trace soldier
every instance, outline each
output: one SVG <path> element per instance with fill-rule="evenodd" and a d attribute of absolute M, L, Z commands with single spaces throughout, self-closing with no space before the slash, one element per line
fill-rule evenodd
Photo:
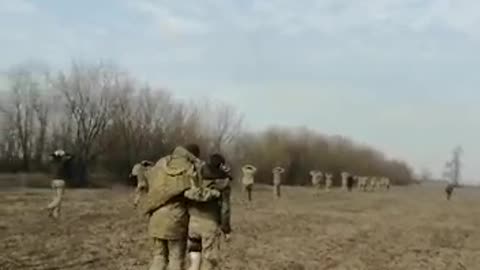
<path fill-rule="evenodd" d="M 450 199 L 455 187 L 455 184 L 451 183 L 450 184 L 449 183 L 445 189 L 446 196 L 447 200 L 451 200 Z"/>
<path fill-rule="evenodd" d="M 248 202 L 252 200 L 252 190 L 254 182 L 254 177 L 257 170 L 253 165 L 246 165 L 242 167 L 243 177 L 242 176 L 242 181 L 244 188 L 244 189 L 247 193 L 248 198 Z"/>
<path fill-rule="evenodd" d="M 361 176 L 357 176 L 357 188 L 358 190 L 362 190 L 363 186 L 362 183 L 363 185 L 363 177 Z"/>
<path fill-rule="evenodd" d="M 190 219 L 189 226 L 188 249 L 190 260 L 190 270 L 200 270 L 200 265 L 204 269 L 208 270 L 219 269 L 218 263 L 219 249 L 219 238 L 221 231 L 227 238 L 231 231 L 230 222 L 230 182 L 232 178 L 229 174 L 229 170 L 226 166 L 224 157 L 218 154 L 210 155 L 209 160 L 206 165 L 202 167 L 202 184 L 206 187 L 218 190 L 222 194 L 219 199 L 206 202 L 192 202 L 189 207 Z"/>
<path fill-rule="evenodd" d="M 145 174 L 147 170 L 151 168 L 154 164 L 153 162 L 146 160 L 143 161 L 134 165 L 131 172 L 129 176 L 129 178 L 131 181 L 136 183 L 136 186 L 134 200 L 133 205 L 134 203 L 134 207 L 137 207 L 142 195 L 146 194 L 148 190 L 148 183 Z"/>
<path fill-rule="evenodd" d="M 282 174 L 286 171 L 281 167 L 277 166 L 272 170 L 273 176 L 274 195 L 277 198 L 281 197 L 281 190 L 282 178 Z"/>
<path fill-rule="evenodd" d="M 323 174 L 321 171 L 315 170 L 311 170 L 313 171 L 310 171 L 312 185 L 317 191 L 320 190 L 321 184 L 323 180 Z"/>
<path fill-rule="evenodd" d="M 188 233 L 189 218 L 187 206 L 188 200 L 205 201 L 220 197 L 219 191 L 204 188 L 200 186 L 199 174 L 202 163 L 198 158 L 200 153 L 199 147 L 193 143 L 184 147 L 176 147 L 172 154 L 161 159 L 150 169 L 145 173 L 149 184 L 147 193 L 144 200 L 142 200 L 143 209 L 143 213 L 149 217 L 148 232 L 154 243 L 153 260 L 149 270 L 184 270 L 185 266 L 186 245 Z"/>
<path fill-rule="evenodd" d="M 333 175 L 330 173 L 326 173 L 326 181 L 325 188 L 326 192 L 330 192 L 330 188 L 332 187 L 333 181 Z"/>
<path fill-rule="evenodd" d="M 385 182 L 384 183 L 386 190 L 389 190 L 391 185 L 391 183 L 390 178 L 386 177 L 384 179 Z"/>
<path fill-rule="evenodd" d="M 343 172 L 341 173 L 342 181 L 342 188 L 343 190 L 347 190 L 347 184 L 349 175 L 350 177 L 349 173 L 345 172 Z"/>
<path fill-rule="evenodd" d="M 377 185 L 378 181 L 376 177 L 370 177 L 369 180 L 369 190 L 371 191 L 375 191 L 377 189 Z"/>
<path fill-rule="evenodd" d="M 51 183 L 51 188 L 54 190 L 55 194 L 53 201 L 46 207 L 49 212 L 49 216 L 55 218 L 53 219 L 58 219 L 60 215 L 61 205 L 63 197 L 66 184 L 65 183 L 66 180 L 70 180 L 70 168 L 69 164 L 73 156 L 69 154 L 63 150 L 59 149 L 50 155 L 52 162 L 53 179 Z"/>

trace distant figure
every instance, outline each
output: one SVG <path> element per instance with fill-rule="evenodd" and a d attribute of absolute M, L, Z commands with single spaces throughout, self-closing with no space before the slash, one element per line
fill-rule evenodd
<path fill-rule="evenodd" d="M 282 174 L 286 171 L 281 167 L 277 166 L 272 170 L 273 176 L 274 195 L 277 198 L 281 197 L 281 190 L 282 178 Z"/>
<path fill-rule="evenodd" d="M 70 175 L 69 166 L 69 162 L 72 158 L 72 156 L 60 148 L 50 155 L 51 159 L 52 171 L 52 176 L 51 187 L 55 193 L 53 201 L 47 206 L 49 212 L 49 216 L 57 220 L 60 217 L 61 207 L 63 197 L 66 185 L 66 180 L 71 180 L 68 179 Z"/>
<path fill-rule="evenodd" d="M 381 188 L 385 190 L 389 190 L 390 186 L 390 179 L 387 177 L 382 177 L 380 183 Z"/>
<path fill-rule="evenodd" d="M 347 178 L 347 189 L 350 193 L 352 190 L 354 185 L 355 179 L 355 177 L 351 175 L 350 174 Z"/>
<path fill-rule="evenodd" d="M 445 193 L 446 193 L 447 200 L 450 200 L 451 196 L 453 193 L 455 186 L 456 188 L 455 184 L 451 183 L 450 184 L 449 183 L 445 189 Z"/>
<path fill-rule="evenodd" d="M 366 192 L 367 190 L 368 182 L 369 178 L 364 176 L 360 176 L 362 177 L 358 177 L 358 189 L 361 191 Z"/>
<path fill-rule="evenodd" d="M 347 172 L 343 172 L 341 173 L 342 181 L 342 188 L 343 190 L 347 190 L 347 187 L 348 177 L 351 175 Z"/>
<path fill-rule="evenodd" d="M 376 177 L 370 177 L 369 180 L 369 190 L 371 191 L 375 191 L 377 189 L 378 185 L 378 178 Z"/>
<path fill-rule="evenodd" d="M 153 166 L 154 164 L 153 162 L 146 160 L 143 161 L 134 165 L 130 174 L 129 177 L 132 182 L 136 182 L 136 186 L 134 200 L 133 204 L 136 208 L 142 196 L 146 194 L 148 191 L 148 183 L 146 177 L 145 172 Z"/>
<path fill-rule="evenodd" d="M 247 193 L 248 199 L 248 201 L 252 201 L 252 192 L 254 181 L 255 174 L 257 170 L 257 168 L 252 165 L 249 165 L 249 164 L 242 167 L 243 176 L 242 178 L 242 182 L 244 189 Z"/>
<path fill-rule="evenodd" d="M 326 177 L 325 184 L 325 188 L 326 192 L 330 192 L 331 186 L 332 188 L 333 180 L 333 175 L 330 173 L 326 173 L 325 176 Z"/>
<path fill-rule="evenodd" d="M 323 174 L 321 171 L 315 170 L 311 170 L 313 171 L 310 171 L 312 185 L 317 191 L 320 190 L 321 184 L 323 181 Z"/>

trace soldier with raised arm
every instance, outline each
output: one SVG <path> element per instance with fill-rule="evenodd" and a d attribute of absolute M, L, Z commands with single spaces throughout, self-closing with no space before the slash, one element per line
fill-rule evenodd
<path fill-rule="evenodd" d="M 310 171 L 312 186 L 316 189 L 314 190 L 319 191 L 321 187 L 321 185 L 323 181 L 323 174 L 321 171 L 315 170 L 311 170 L 313 171 Z"/>
<path fill-rule="evenodd" d="M 281 189 L 282 179 L 282 175 L 285 171 L 286 170 L 279 166 L 277 166 L 272 170 L 273 176 L 273 183 L 274 197 L 279 198 L 281 197 Z"/>
<path fill-rule="evenodd" d="M 49 216 L 55 219 L 60 218 L 61 206 L 66 185 L 66 180 L 70 180 L 71 173 L 70 171 L 71 167 L 69 166 L 73 156 L 69 154 L 63 150 L 59 149 L 50 155 L 51 159 L 51 163 L 52 169 L 53 179 L 51 182 L 51 187 L 54 191 L 54 197 L 51 203 L 46 207 L 49 212 Z"/>
<path fill-rule="evenodd" d="M 151 168 L 154 164 L 153 162 L 146 160 L 143 161 L 138 163 L 134 165 L 130 174 L 129 177 L 131 181 L 136 183 L 136 185 L 134 199 L 133 203 L 134 207 L 137 207 L 139 203 L 141 198 L 148 192 L 148 183 L 145 175 L 147 170 Z"/>
<path fill-rule="evenodd" d="M 255 174 L 257 170 L 257 168 L 252 165 L 248 164 L 242 167 L 243 178 L 242 176 L 242 182 L 244 189 L 247 193 L 248 201 L 252 201 L 252 192 L 254 181 Z"/>

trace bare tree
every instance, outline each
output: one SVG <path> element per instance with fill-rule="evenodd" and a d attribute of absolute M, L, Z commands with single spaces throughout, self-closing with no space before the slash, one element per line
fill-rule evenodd
<path fill-rule="evenodd" d="M 105 151 L 105 147 L 100 140 L 110 121 L 111 114 L 114 103 L 114 98 L 113 91 L 119 88 L 122 81 L 121 74 L 114 68 L 102 64 L 93 66 L 85 65 L 73 64 L 69 73 L 60 73 L 57 79 L 53 82 L 56 88 L 61 94 L 63 98 L 65 114 L 69 116 L 71 120 L 72 140 L 73 151 L 78 161 L 78 170 L 77 175 L 79 178 L 77 184 L 83 186 L 87 184 L 89 172 L 88 168 L 98 155 Z"/>
<path fill-rule="evenodd" d="M 202 115 L 203 118 L 201 122 L 203 133 L 207 135 L 209 139 L 209 147 L 210 151 L 218 152 L 225 151 L 225 148 L 237 138 L 241 130 L 243 122 L 243 116 L 237 112 L 235 108 L 227 104 L 218 102 L 215 103 L 210 101 L 203 101 L 197 106 L 200 110 L 197 115 Z"/>
<path fill-rule="evenodd" d="M 39 89 L 39 85 L 31 71 L 23 67 L 19 67 L 11 71 L 8 76 L 10 87 L 7 100 L 3 103 L 2 110 L 6 123 L 12 128 L 9 135 L 13 137 L 20 150 L 18 154 L 20 159 L 22 160 L 22 168 L 27 171 L 30 170 L 31 161 L 35 144 L 36 131 L 36 114 L 35 105 L 38 104 Z"/>

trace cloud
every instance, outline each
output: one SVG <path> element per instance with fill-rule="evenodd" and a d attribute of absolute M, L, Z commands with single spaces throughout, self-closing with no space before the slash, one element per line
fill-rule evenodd
<path fill-rule="evenodd" d="M 159 33 L 164 35 L 168 38 L 173 40 L 177 39 L 183 35 L 199 35 L 208 33 L 209 29 L 208 25 L 200 20 L 197 20 L 188 16 L 182 16 L 174 12 L 170 6 L 156 1 L 144 0 L 137 0 L 133 1 L 128 1 L 126 4 L 134 10 L 150 17 L 154 27 L 159 29 Z"/>
<path fill-rule="evenodd" d="M 0 14 L 7 15 L 30 15 L 37 12 L 38 10 L 36 6 L 32 3 L 26 0 L 0 0 Z"/>

